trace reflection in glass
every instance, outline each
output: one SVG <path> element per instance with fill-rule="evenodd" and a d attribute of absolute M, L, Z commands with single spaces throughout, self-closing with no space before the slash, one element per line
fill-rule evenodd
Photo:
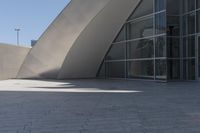
<path fill-rule="evenodd" d="M 106 65 L 106 77 L 111 78 L 125 78 L 125 62 L 107 62 Z"/>
<path fill-rule="evenodd" d="M 165 14 L 167 13 L 163 12 L 162 13 L 156 14 L 155 17 L 155 30 L 156 34 L 161 34 L 166 33 L 166 15 Z"/>
<path fill-rule="evenodd" d="M 134 10 L 132 15 L 130 16 L 129 20 L 130 20 L 143 16 L 153 13 L 153 5 L 154 1 L 153 3 L 154 0 L 141 0 L 140 4 L 139 4 L 135 10 Z"/>
<path fill-rule="evenodd" d="M 183 13 L 191 11 L 195 9 L 195 0 L 183 0 Z"/>
<path fill-rule="evenodd" d="M 166 60 L 156 60 L 156 79 L 161 80 L 166 80 L 167 78 L 167 64 Z"/>
<path fill-rule="evenodd" d="M 140 61 L 136 61 L 128 62 L 128 78 L 132 78 L 136 79 L 134 78 L 141 79 L 154 79 L 154 61 L 152 60 L 142 60 Z"/>
<path fill-rule="evenodd" d="M 180 34 L 180 17 L 178 16 L 167 16 L 167 35 L 170 36 L 179 36 Z"/>
<path fill-rule="evenodd" d="M 146 58 L 152 58 L 154 55 L 154 46 L 153 39 L 151 38 L 149 39 L 142 39 L 137 41 L 133 41 L 128 43 L 128 58 L 131 59 Z"/>
<path fill-rule="evenodd" d="M 125 53 L 126 47 L 126 43 L 116 43 L 118 44 L 113 44 L 111 47 L 111 48 L 108 53 L 106 57 L 106 60 L 116 60 L 125 59 Z"/>
<path fill-rule="evenodd" d="M 197 16 L 196 17 L 197 21 L 197 25 L 196 30 L 197 28 L 197 33 L 199 33 L 200 31 L 200 11 L 197 11 Z"/>
<path fill-rule="evenodd" d="M 186 59 L 188 60 L 184 60 L 183 63 L 184 79 L 187 80 L 195 80 L 195 59 Z"/>
<path fill-rule="evenodd" d="M 199 9 L 200 7 L 200 0 L 196 0 L 196 5 L 197 7 L 195 8 Z"/>
<path fill-rule="evenodd" d="M 166 53 L 167 49 L 166 48 L 166 36 L 159 36 L 161 37 L 157 37 L 155 40 L 155 47 L 156 57 L 166 57 L 167 56 Z"/>
<path fill-rule="evenodd" d="M 154 35 L 153 34 L 153 19 L 151 16 L 150 18 L 146 18 L 146 19 L 135 22 L 132 22 L 128 23 L 128 38 L 129 40 L 133 39 L 146 37 Z"/>
<path fill-rule="evenodd" d="M 161 11 L 166 9 L 166 1 L 164 0 L 155 0 L 155 10 L 156 12 Z"/>
<path fill-rule="evenodd" d="M 183 33 L 184 35 L 188 34 L 192 34 L 195 33 L 195 13 L 190 13 L 192 14 L 186 15 L 183 17 Z"/>
<path fill-rule="evenodd" d="M 104 61 L 100 67 L 99 71 L 97 75 L 98 78 L 105 78 L 106 73 L 105 75 L 106 70 L 105 66 L 105 62 Z"/>
<path fill-rule="evenodd" d="M 180 79 L 180 60 L 174 59 L 170 60 L 168 60 L 168 65 L 167 63 L 168 71 L 168 79 L 172 79 L 170 80 L 176 79 Z"/>
<path fill-rule="evenodd" d="M 183 57 L 195 57 L 195 36 L 191 36 L 187 37 L 184 37 L 183 40 Z"/>
<path fill-rule="evenodd" d="M 120 42 L 125 40 L 126 38 L 126 30 L 124 25 L 123 27 L 119 33 L 114 41 L 115 42 Z"/>
<path fill-rule="evenodd" d="M 179 15 L 180 13 L 180 6 L 177 5 L 181 5 L 180 4 L 182 0 L 167 0 L 167 14 L 174 15 Z"/>
<path fill-rule="evenodd" d="M 168 57 L 171 58 L 180 57 L 180 43 L 179 45 L 180 39 L 178 38 L 172 37 L 168 37 L 167 39 L 167 43 Z"/>

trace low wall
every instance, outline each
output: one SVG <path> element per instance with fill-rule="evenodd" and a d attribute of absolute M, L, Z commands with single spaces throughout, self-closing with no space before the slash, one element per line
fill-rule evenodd
<path fill-rule="evenodd" d="M 18 72 L 24 60 L 30 49 L 30 48 L 14 46 L 13 45 L 9 45 L 0 43 L 0 80 L 2 80 L 16 78 Z"/>

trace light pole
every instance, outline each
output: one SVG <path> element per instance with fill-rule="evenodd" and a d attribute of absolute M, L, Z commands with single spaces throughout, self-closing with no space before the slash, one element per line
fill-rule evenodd
<path fill-rule="evenodd" d="M 21 29 L 17 28 L 15 30 L 17 34 L 17 44 L 19 47 L 19 34 L 20 30 Z"/>

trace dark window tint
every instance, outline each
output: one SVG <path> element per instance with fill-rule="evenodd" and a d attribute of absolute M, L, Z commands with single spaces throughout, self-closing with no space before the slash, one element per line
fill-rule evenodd
<path fill-rule="evenodd" d="M 144 60 L 140 61 L 136 61 L 128 62 L 128 78 L 146 79 L 154 79 L 154 61 L 152 60 Z"/>
<path fill-rule="evenodd" d="M 106 57 L 106 60 L 116 60 L 125 59 L 125 53 L 126 47 L 126 43 L 116 43 L 118 44 L 113 44 L 111 47 L 111 48 Z"/>
<path fill-rule="evenodd" d="M 131 20 L 139 17 L 153 13 L 153 5 L 154 1 L 153 3 L 154 0 L 141 0 L 139 4 L 135 10 L 134 10 L 132 15 L 130 16 L 129 20 Z"/>
<path fill-rule="evenodd" d="M 137 41 L 133 41 L 128 43 L 128 58 L 131 59 L 146 58 L 152 58 L 154 54 L 154 47 L 153 40 L 152 38 L 150 39 L 142 39 Z"/>
<path fill-rule="evenodd" d="M 106 77 L 111 78 L 125 78 L 125 62 L 107 62 L 106 65 Z"/>
<path fill-rule="evenodd" d="M 153 34 L 153 30 L 154 32 L 153 25 L 153 19 L 151 16 L 150 18 L 146 18 L 142 20 L 140 20 L 136 22 L 132 22 L 128 23 L 128 38 L 129 40 L 133 39 L 146 37 L 154 35 Z"/>
<path fill-rule="evenodd" d="M 167 49 L 166 51 L 166 36 L 159 36 L 161 37 L 157 37 L 155 40 L 155 45 L 156 53 L 156 57 L 166 57 L 167 56 L 166 53 Z"/>

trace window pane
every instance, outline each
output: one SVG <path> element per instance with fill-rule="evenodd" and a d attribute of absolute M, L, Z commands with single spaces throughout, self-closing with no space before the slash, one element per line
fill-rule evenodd
<path fill-rule="evenodd" d="M 181 2 L 179 2 L 183 0 L 167 0 L 167 13 L 170 15 L 179 15 L 180 13 L 180 6 L 176 6 L 179 5 L 180 5 Z"/>
<path fill-rule="evenodd" d="M 200 11 L 197 11 L 197 31 L 199 34 L 200 30 Z"/>
<path fill-rule="evenodd" d="M 180 57 L 180 46 L 179 42 L 180 42 L 179 38 L 169 37 L 167 39 L 167 47 L 168 55 L 166 55 L 170 58 Z"/>
<path fill-rule="evenodd" d="M 166 1 L 164 0 L 155 0 L 155 10 L 156 12 L 161 11 L 166 9 Z"/>
<path fill-rule="evenodd" d="M 106 73 L 107 77 L 112 78 L 125 78 L 125 62 L 107 62 L 106 65 Z"/>
<path fill-rule="evenodd" d="M 195 9 L 195 0 L 183 0 L 183 11 L 184 13 L 187 12 L 191 11 Z"/>
<path fill-rule="evenodd" d="M 123 26 L 123 27 L 119 33 L 114 41 L 114 42 L 118 42 L 123 41 L 126 39 L 126 33 L 125 26 Z"/>
<path fill-rule="evenodd" d="M 153 0 L 141 0 L 140 4 L 138 6 L 130 17 L 129 20 L 130 20 L 143 16 L 153 13 L 153 2 L 154 4 Z"/>
<path fill-rule="evenodd" d="M 200 8 L 200 0 L 196 0 L 197 4 L 196 3 L 197 7 L 196 6 L 197 9 Z"/>
<path fill-rule="evenodd" d="M 125 43 L 116 43 L 118 44 L 113 44 L 111 47 L 111 48 L 106 57 L 106 60 L 116 60 L 125 59 L 125 55 L 126 45 Z"/>
<path fill-rule="evenodd" d="M 154 61 L 152 60 L 145 60 L 143 61 L 136 61 L 128 62 L 128 77 L 131 78 L 146 79 L 154 79 Z"/>
<path fill-rule="evenodd" d="M 168 66 L 167 64 L 168 68 L 168 78 L 171 79 L 180 79 L 180 60 L 168 60 Z"/>
<path fill-rule="evenodd" d="M 156 34 L 161 34 L 166 33 L 166 13 L 164 12 L 162 13 L 156 14 L 155 17 L 155 28 Z"/>
<path fill-rule="evenodd" d="M 195 32 L 195 13 L 190 13 L 192 14 L 186 15 L 184 16 L 183 21 L 183 34 L 185 35 L 190 34 L 194 34 Z"/>
<path fill-rule="evenodd" d="M 168 26 L 167 31 L 167 35 L 170 36 L 179 36 L 180 34 L 180 18 L 177 16 L 167 16 L 167 28 Z"/>
<path fill-rule="evenodd" d="M 185 37 L 183 40 L 183 56 L 186 57 L 195 57 L 195 36 L 191 36 L 189 37 Z"/>
<path fill-rule="evenodd" d="M 97 77 L 101 78 L 105 78 L 105 63 L 104 61 L 100 68 L 98 73 Z"/>
<path fill-rule="evenodd" d="M 157 37 L 155 40 L 155 45 L 156 49 L 155 47 L 156 51 L 156 57 L 166 57 L 166 50 L 167 52 L 166 47 L 166 36 L 159 36 L 161 37 Z"/>
<path fill-rule="evenodd" d="M 195 80 L 195 59 L 190 59 L 188 60 L 184 60 L 183 63 L 183 70 L 184 72 L 183 71 L 184 77 L 184 79 L 187 80 Z"/>
<path fill-rule="evenodd" d="M 152 58 L 154 54 L 154 47 L 153 40 L 152 38 L 150 39 L 144 39 L 136 41 L 129 42 L 128 45 L 128 50 L 127 48 L 128 54 L 128 58 L 131 59 L 146 58 Z"/>
<path fill-rule="evenodd" d="M 167 78 L 167 65 L 166 60 L 156 60 L 156 79 L 161 80 L 166 80 Z"/>
<path fill-rule="evenodd" d="M 130 22 L 128 25 L 128 37 L 130 40 L 133 39 L 146 37 L 154 35 L 153 34 L 153 19 L 152 17 L 150 18 L 146 18 L 145 20 L 141 20 L 137 22 Z"/>

